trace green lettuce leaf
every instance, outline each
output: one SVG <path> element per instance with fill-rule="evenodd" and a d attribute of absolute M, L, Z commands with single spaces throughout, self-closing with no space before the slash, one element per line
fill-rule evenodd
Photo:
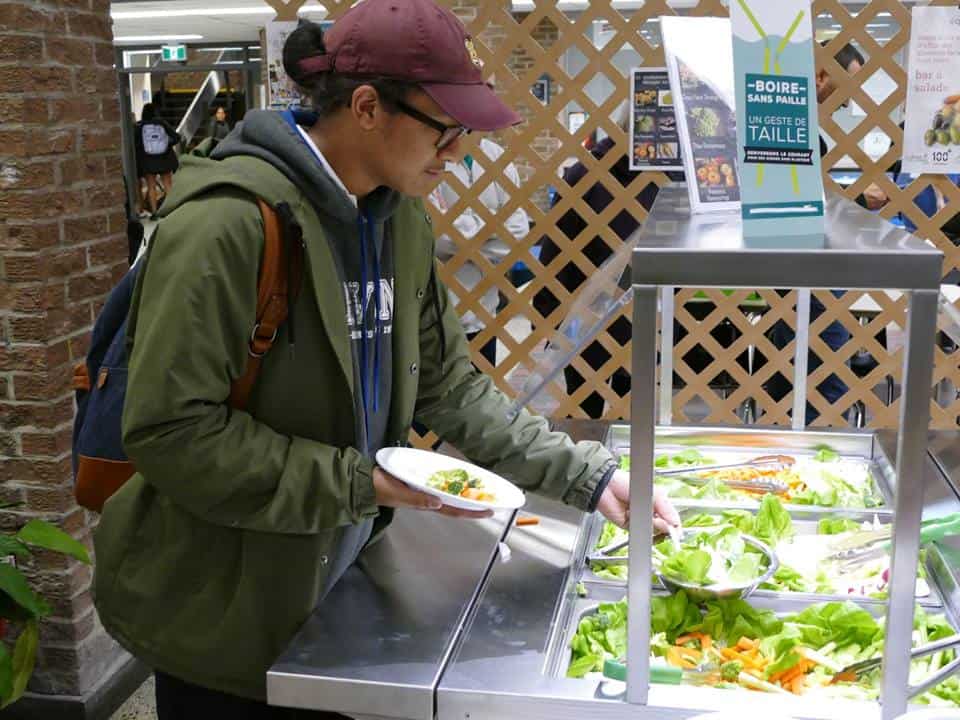
<path fill-rule="evenodd" d="M 773 546 L 785 539 L 792 537 L 795 532 L 790 515 L 784 508 L 780 500 L 772 494 L 767 494 L 763 498 L 757 515 L 753 534 L 759 539 Z"/>
<path fill-rule="evenodd" d="M 822 518 L 818 523 L 818 534 L 825 535 L 833 535 L 860 530 L 861 526 L 859 522 L 844 518 Z"/>
<path fill-rule="evenodd" d="M 709 571 L 712 564 L 711 555 L 706 551 L 698 549 L 680 549 L 663 561 L 660 568 L 662 574 L 687 582 L 701 585 L 706 584 Z"/>

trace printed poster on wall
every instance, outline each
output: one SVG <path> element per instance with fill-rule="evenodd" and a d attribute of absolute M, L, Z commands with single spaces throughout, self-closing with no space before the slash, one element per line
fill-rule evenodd
<path fill-rule="evenodd" d="M 297 27 L 298 21 L 271 21 L 266 24 L 265 32 L 266 40 L 267 82 L 269 108 L 274 109 L 283 109 L 300 103 L 300 94 L 293 83 L 288 77 L 283 66 L 283 47 L 288 37 Z"/>
<path fill-rule="evenodd" d="M 630 118 L 629 135 L 631 140 L 630 169 L 636 171 L 683 171 L 680 157 L 679 140 L 673 97 L 666 68 L 632 68 L 630 96 L 633 100 Z"/>
<path fill-rule="evenodd" d="M 693 213 L 740 210 L 740 183 L 737 170 L 737 146 L 734 78 L 730 20 L 725 18 L 662 16 L 661 21 L 663 41 L 680 139 L 680 151 Z"/>
<path fill-rule="evenodd" d="M 779 0 L 775 3 L 758 0 L 730 0 L 736 86 L 738 159 L 741 179 L 741 209 L 745 235 L 822 235 L 824 207 L 820 159 L 811 9 L 810 0 Z"/>
<path fill-rule="evenodd" d="M 960 10 L 956 7 L 914 7 L 912 13 L 912 22 L 909 55 L 903 159 L 902 164 L 904 171 L 911 174 L 932 173 L 943 174 L 960 172 Z"/>

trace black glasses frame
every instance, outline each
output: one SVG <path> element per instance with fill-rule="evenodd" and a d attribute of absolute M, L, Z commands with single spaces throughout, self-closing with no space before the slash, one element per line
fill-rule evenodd
<path fill-rule="evenodd" d="M 472 130 L 462 125 L 447 125 L 413 107 L 402 101 L 396 101 L 397 107 L 404 113 L 425 125 L 437 130 L 441 135 L 435 147 L 439 151 L 447 147 L 462 137 L 471 133 Z"/>

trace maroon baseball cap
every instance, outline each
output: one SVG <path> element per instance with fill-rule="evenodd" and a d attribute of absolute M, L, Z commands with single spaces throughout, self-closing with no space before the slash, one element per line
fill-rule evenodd
<path fill-rule="evenodd" d="M 458 18 L 448 9 L 440 7 L 431 0 L 364 0 L 348 10 L 324 35 L 326 54 L 305 58 L 300 64 L 305 72 L 335 72 L 346 75 L 376 75 L 416 83 L 461 125 L 476 131 L 498 130 L 521 122 L 522 118 L 504 103 L 483 79 L 482 66 L 471 38 Z"/>

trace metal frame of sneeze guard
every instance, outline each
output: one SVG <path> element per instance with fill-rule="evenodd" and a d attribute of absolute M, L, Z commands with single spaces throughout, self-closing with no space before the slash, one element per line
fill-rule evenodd
<path fill-rule="evenodd" d="M 655 420 L 657 405 L 656 383 L 658 290 L 662 286 L 717 288 L 778 288 L 868 290 L 897 289 L 908 293 L 909 298 L 896 478 L 921 478 L 926 446 L 942 253 L 839 195 L 827 192 L 824 236 L 777 239 L 744 238 L 739 212 L 691 216 L 686 190 L 681 187 L 663 188 L 644 226 L 631 238 L 633 246 L 632 278 L 634 293 L 632 359 L 630 538 L 629 567 L 628 598 L 628 703 L 649 705 L 652 508 Z M 882 720 L 891 720 L 907 710 L 911 639 L 914 613 L 913 582 L 917 569 L 923 493 L 903 492 L 899 481 L 895 493 L 894 539 L 884 653 L 881 710 Z"/>

